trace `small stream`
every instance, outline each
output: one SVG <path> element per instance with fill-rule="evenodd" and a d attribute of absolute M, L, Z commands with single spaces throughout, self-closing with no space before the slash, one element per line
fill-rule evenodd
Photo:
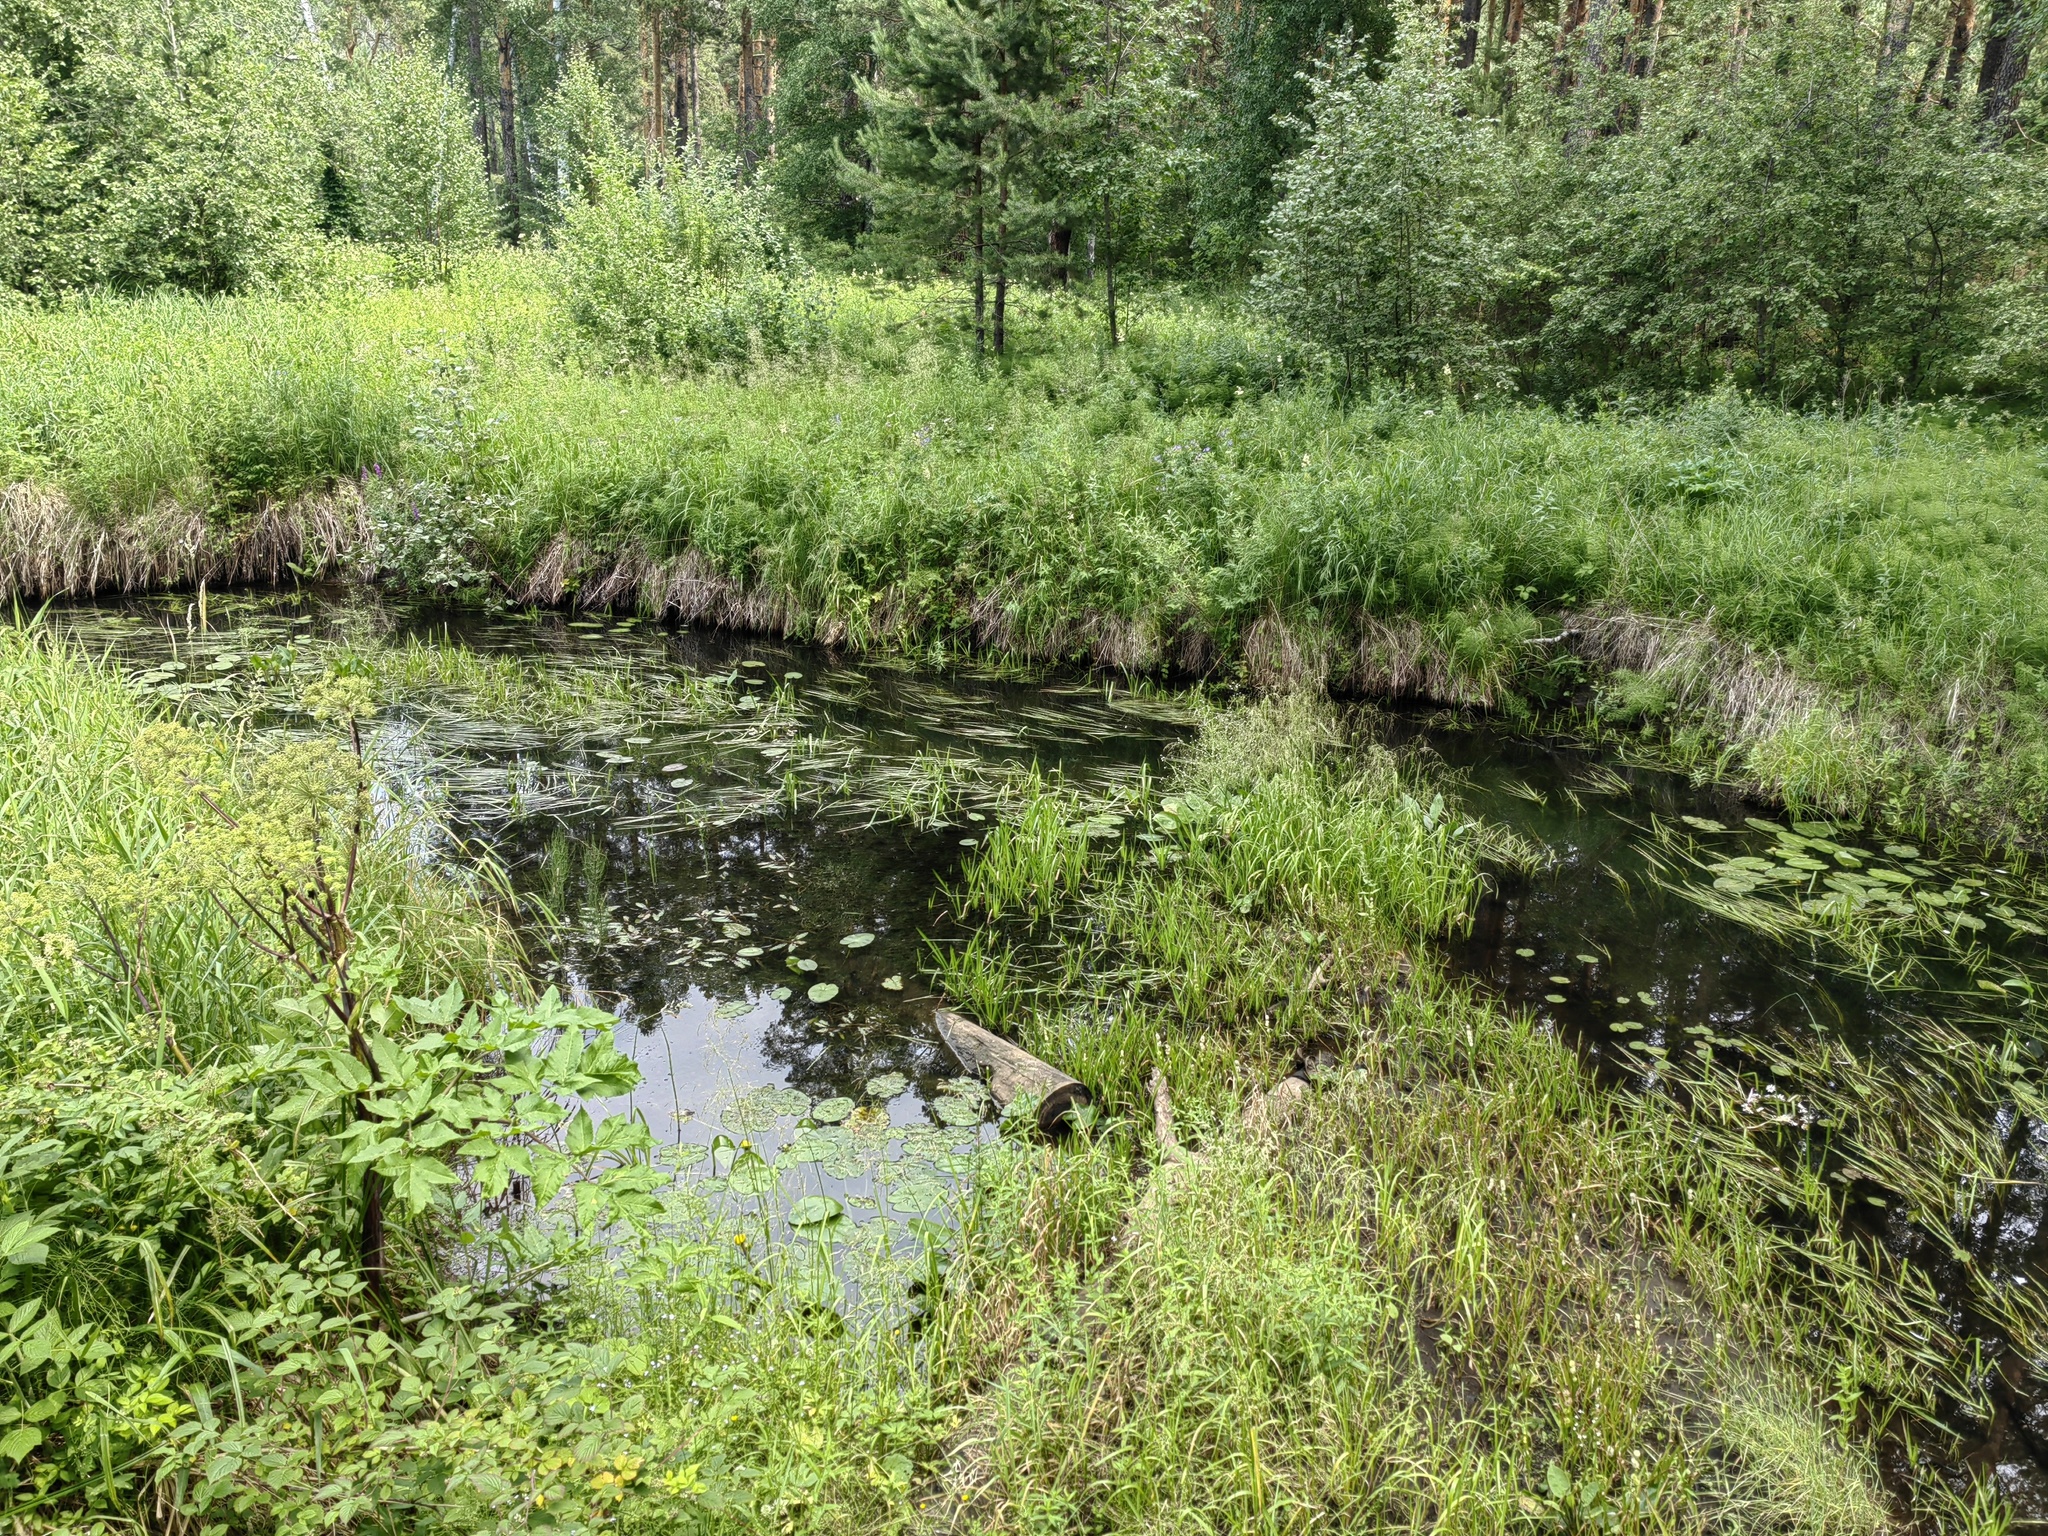
<path fill-rule="evenodd" d="M 956 1066 L 938 1042 L 919 968 L 927 943 L 958 939 L 943 893 L 987 823 L 976 788 L 1035 766 L 1085 788 L 1107 788 L 1156 771 L 1194 721 L 1177 700 L 1097 680 L 1032 680 L 974 667 L 852 663 L 806 648 L 611 619 L 437 609 L 336 590 L 212 599 L 204 630 L 185 595 L 53 609 L 49 622 L 166 695 L 233 712 L 313 640 L 397 643 L 408 636 L 575 669 L 629 663 L 639 676 L 717 677 L 750 704 L 715 719 L 542 726 L 405 704 L 381 712 L 369 746 L 404 793 L 434 802 L 450 831 L 496 856 L 530 913 L 530 947 L 565 993 L 615 1011 L 645 1078 L 633 1101 L 661 1136 L 703 1141 L 724 1105 L 760 1089 L 876 1099 L 899 1128 L 925 1125 Z M 1446 945 L 1453 970 L 1553 1023 L 1605 1077 L 1647 1087 L 1701 1059 L 1749 1064 L 1767 1096 L 1793 1103 L 1795 1083 L 1769 1081 L 1774 1058 L 1823 1039 L 1908 1066 L 1927 1051 L 1932 1019 L 1977 1039 L 2017 1039 L 2038 1081 L 2040 1030 L 2031 978 L 2048 975 L 2022 872 L 1943 862 L 1931 852 L 1759 813 L 1732 793 L 1573 743 L 1519 735 L 1453 716 L 1376 715 L 1373 733 L 1455 783 L 1458 810 L 1506 826 L 1543 855 L 1527 870 L 1499 873 L 1470 930 Z M 1817 893 L 1862 890 L 1889 910 L 1969 925 L 1970 953 L 1936 953 L 1904 984 L 1883 984 L 1798 935 L 1778 936 L 1703 906 L 1675 871 L 1738 901 L 1807 878 Z M 1958 1235 L 1982 1271 L 2017 1285 L 2048 1280 L 2048 1143 L 2039 1124 L 2017 1115 L 2009 1126 L 2018 1182 Z M 2048 1405 L 2018 1386 L 1973 1461 L 1996 1472 L 2025 1515 L 2048 1511 L 2036 1446 L 2048 1448 Z M 1876 1192 L 1858 1214 L 1873 1237 L 1904 1252 L 1922 1237 Z M 901 816 L 945 784 L 943 817 Z"/>

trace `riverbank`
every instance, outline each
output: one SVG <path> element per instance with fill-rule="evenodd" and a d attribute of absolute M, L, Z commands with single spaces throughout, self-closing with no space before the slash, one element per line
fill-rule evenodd
<path fill-rule="evenodd" d="M 1881 413 L 1843 422 L 1715 396 L 1668 412 L 1619 411 L 1584 421 L 1511 405 L 1467 413 L 1400 397 L 1335 411 L 1290 349 L 1242 319 L 1194 304 L 1135 313 L 1127 346 L 1105 357 L 1080 311 L 1043 296 L 1025 301 L 1017 353 L 999 370 L 976 372 L 942 291 L 841 286 L 826 358 L 807 366 L 672 380 L 592 372 L 555 314 L 538 258 L 481 261 L 447 289 L 389 289 L 365 274 L 297 300 L 153 298 L 0 314 L 0 341 L 13 361 L 0 404 L 0 576 L 24 602 L 58 591 L 345 572 L 494 592 L 514 602 L 608 605 L 857 649 L 959 649 L 1121 668 L 1555 715 L 1630 738 L 1698 771 L 1733 773 L 1791 805 L 2032 843 L 2048 807 L 2048 603 L 2042 602 L 2044 471 L 2030 430 L 1966 413 Z"/>

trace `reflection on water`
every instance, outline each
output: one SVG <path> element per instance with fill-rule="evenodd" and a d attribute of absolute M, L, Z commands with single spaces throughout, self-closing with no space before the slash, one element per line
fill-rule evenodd
<path fill-rule="evenodd" d="M 1739 1114 L 1758 1129 L 1809 1130 L 1817 1107 L 1852 1091 L 1840 1076 L 1808 1075 L 1831 1043 L 1857 1060 L 1932 1083 L 1957 1065 L 1939 1054 L 2002 1052 L 2007 1072 L 1995 1090 L 1965 1107 L 2010 1163 L 2006 1184 L 1949 1192 L 1953 1220 L 1930 1229 L 1915 1224 L 1895 1192 L 1856 1169 L 1835 1169 L 1848 1188 L 1853 1225 L 1926 1269 L 1950 1303 L 1950 1326 L 1991 1343 L 1995 1421 L 1964 1432 L 1977 1440 L 1969 1459 L 1996 1476 L 2023 1515 L 2048 1513 L 2048 1404 L 2038 1364 L 2009 1349 L 1963 1299 L 1977 1289 L 2036 1286 L 2048 1272 L 2048 1131 L 2019 1105 L 2039 1100 L 2044 1037 L 2034 986 L 2045 975 L 2043 946 L 2023 916 L 1964 932 L 1973 952 L 1923 952 L 1909 984 L 1880 984 L 1848 963 L 1839 947 L 1770 934 L 1706 909 L 1672 887 L 1669 835 L 1696 836 L 1710 861 L 1772 853 L 1784 837 L 1725 786 L 1696 787 L 1681 775 L 1629 765 L 1578 744 L 1521 737 L 1461 721 L 1413 716 L 1381 720 L 1378 730 L 1460 781 L 1463 808 L 1513 829 L 1548 855 L 1535 870 L 1499 873 L 1467 932 L 1447 945 L 1453 969 L 1554 1025 L 1602 1075 L 1641 1089 L 1703 1076 L 1711 1068 L 1748 1090 Z M 1929 858 L 1912 863 L 1939 889 L 1968 884 L 1976 910 L 1992 910 L 2007 871 Z M 1882 849 L 1848 855 L 1858 868 L 1883 867 Z M 1729 829 L 1695 834 L 1684 818 Z"/>
<path fill-rule="evenodd" d="M 551 673 L 627 662 L 650 689 L 664 677 L 728 677 L 739 707 L 705 717 L 541 726 L 453 711 L 425 696 L 384 709 L 366 739 L 384 777 L 406 796 L 435 804 L 452 833 L 486 849 L 506 867 L 544 976 L 621 1017 L 621 1042 L 645 1074 L 633 1105 L 681 1141 L 704 1138 L 703 1118 L 741 1093 L 769 1084 L 828 1100 L 895 1073 L 906 1081 L 888 1112 L 900 1125 L 926 1124 L 928 1104 L 959 1068 L 937 1040 L 919 965 L 926 944 L 957 938 L 943 892 L 988 819 L 982 803 L 1001 773 L 1033 768 L 1097 787 L 1150 770 L 1189 727 L 1184 708 L 1116 686 L 1015 681 L 992 671 L 916 672 L 888 663 L 852 665 L 778 643 L 548 613 L 493 614 L 390 603 L 357 592 L 214 596 L 202 628 L 186 595 L 55 609 L 51 621 L 96 652 L 108 649 L 147 686 L 207 709 L 249 708 L 292 669 L 315 670 L 321 642 L 432 640 L 540 661 Z M 915 821 L 890 816 L 916 802 L 928 813 Z M 929 817 L 936 785 L 944 815 Z"/>

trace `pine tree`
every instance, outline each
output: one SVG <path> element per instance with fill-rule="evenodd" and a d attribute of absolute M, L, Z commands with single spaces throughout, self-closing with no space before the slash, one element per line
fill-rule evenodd
<path fill-rule="evenodd" d="M 1010 279 L 1036 263 L 1050 215 L 1041 195 L 1043 153 L 1063 85 L 1056 29 L 1047 10 L 1029 0 L 909 0 L 900 33 L 876 36 L 883 84 L 863 88 L 872 119 L 860 139 L 872 169 L 841 159 L 849 185 L 871 199 L 883 238 L 964 261 L 970 276 L 977 356 L 991 343 L 998 357 L 1005 353 L 1007 293 Z M 993 286 L 993 326 L 988 301 Z"/>

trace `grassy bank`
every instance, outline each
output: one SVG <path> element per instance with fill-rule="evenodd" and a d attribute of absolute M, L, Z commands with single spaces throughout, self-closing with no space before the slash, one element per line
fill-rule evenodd
<path fill-rule="evenodd" d="M 1942 1442 L 1937 1411 L 1988 1412 L 1973 1346 L 1952 1334 L 1925 1275 L 1851 1235 L 1847 1192 L 1819 1177 L 1824 1134 L 1702 1130 L 1670 1097 L 1626 1098 L 1596 1087 L 1564 1041 L 1481 1003 L 1396 947 L 1461 914 L 1480 833 L 1403 784 L 1390 761 L 1340 746 L 1328 719 L 1296 705 L 1217 718 L 1121 855 L 1069 857 L 1099 839 L 1087 809 L 1042 798 L 985 843 L 959 899 L 1000 926 L 940 962 L 949 987 L 1098 1089 L 1114 1117 L 1090 1155 L 1024 1159 L 971 1228 L 944 1339 L 969 1414 L 952 1442 L 948 1488 L 975 1530 L 1325 1529 L 1878 1531 L 1917 1514 L 1947 1529 L 2001 1529 L 1997 1502 L 1895 1455 L 1890 1490 L 1879 1481 L 1877 1443 Z M 1839 1118 L 1836 1153 L 1862 1154 Z M 1946 1195 L 1915 1215 L 1941 1227 Z"/>
<path fill-rule="evenodd" d="M 842 288 L 827 358 L 801 368 L 668 380 L 588 370 L 555 316 L 536 262 L 481 263 L 447 291 L 338 286 L 318 302 L 149 300 L 0 315 L 0 341 L 14 363 L 0 389 L 0 568 L 15 591 L 369 566 L 419 583 L 490 583 L 521 601 L 635 604 L 687 620 L 803 635 L 850 646 L 959 646 L 1195 673 L 1239 669 L 1257 681 L 1520 710 L 1564 707 L 1703 767 L 1745 773 L 1781 797 L 1847 814 L 1928 815 L 2031 837 L 2048 805 L 2048 606 L 2041 602 L 2043 470 L 2030 433 L 1937 414 L 1831 420 L 1718 397 L 1652 416 L 1621 410 L 1587 421 L 1513 407 L 1472 414 L 1398 397 L 1338 412 L 1287 346 L 1215 309 L 1179 306 L 1136 315 L 1127 347 L 1104 357 L 1085 315 L 1047 298 L 1028 302 L 1018 353 L 996 371 L 974 370 L 946 292 Z"/>
<path fill-rule="evenodd" d="M 251 739 L 169 721 L 113 669 L 19 627 L 0 632 L 0 1399 L 0 1514 L 16 1532 L 188 1532 L 590 1530 L 778 1530 L 822 1504 L 848 1529 L 876 1530 L 896 1518 L 932 1419 L 903 1333 L 821 1321 L 830 1239 L 793 1235 L 776 1174 L 761 1178 L 752 1204 L 713 1210 L 687 1160 L 656 1163 L 643 1123 L 570 1113 L 577 1096 L 616 1097 L 638 1074 L 611 1047 L 611 1017 L 533 994 L 486 882 L 414 862 L 415 829 L 374 798 L 346 722 L 369 705 L 359 670 L 310 683 L 306 700 L 330 726 L 294 741 Z M 886 1252 L 871 1269 L 876 1294 L 900 1306 L 903 1281 Z M 716 1173 L 736 1181 L 763 1160 L 728 1157 Z"/>

